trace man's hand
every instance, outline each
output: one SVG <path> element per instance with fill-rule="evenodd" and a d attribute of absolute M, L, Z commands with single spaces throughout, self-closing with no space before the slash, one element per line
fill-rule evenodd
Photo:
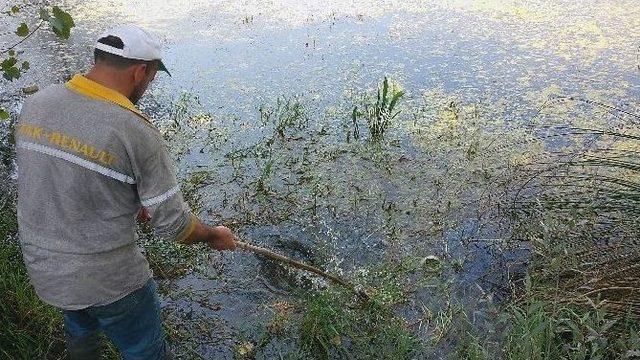
<path fill-rule="evenodd" d="M 211 247 L 219 251 L 226 250 L 235 250 L 236 244 L 235 237 L 231 230 L 224 226 L 217 226 L 210 229 L 210 235 L 206 241 Z"/>
<path fill-rule="evenodd" d="M 191 244 L 201 242 L 207 243 L 211 247 L 219 251 L 228 250 L 235 250 L 236 246 L 236 242 L 235 237 L 231 230 L 224 226 L 209 227 L 198 220 L 196 220 L 196 224 L 191 234 L 180 243 L 187 244 Z"/>

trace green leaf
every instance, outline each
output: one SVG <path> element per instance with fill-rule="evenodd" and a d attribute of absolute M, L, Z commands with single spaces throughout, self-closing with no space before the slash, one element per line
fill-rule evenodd
<path fill-rule="evenodd" d="M 20 78 L 21 73 L 19 68 L 15 67 L 11 67 L 6 69 L 3 68 L 3 78 L 10 81 Z"/>
<path fill-rule="evenodd" d="M 48 11 L 44 8 L 40 8 L 39 13 L 40 18 L 45 21 L 49 21 L 51 17 Z"/>
<path fill-rule="evenodd" d="M 3 77 L 7 80 L 12 81 L 19 78 L 21 74 L 20 69 L 15 66 L 17 63 L 17 59 L 14 57 L 10 57 L 0 62 L 0 68 L 3 73 Z"/>
<path fill-rule="evenodd" d="M 29 69 L 30 67 L 30 63 L 27 61 L 23 61 L 21 66 L 21 70 L 25 71 Z"/>
<path fill-rule="evenodd" d="M 26 23 L 22 22 L 18 28 L 17 28 L 15 33 L 19 36 L 24 37 L 28 35 L 29 33 L 29 29 Z"/>
<path fill-rule="evenodd" d="M 385 75 L 383 83 L 382 97 L 382 101 L 381 108 L 385 109 L 387 101 L 387 97 L 389 86 L 388 78 Z"/>
<path fill-rule="evenodd" d="M 75 24 L 70 14 L 64 11 L 55 5 L 53 8 L 53 18 L 49 18 L 48 20 L 52 27 L 53 32 L 59 37 L 64 39 L 68 39 L 70 35 L 70 29 L 75 26 Z"/>
<path fill-rule="evenodd" d="M 11 57 L 15 56 L 16 53 L 15 50 L 11 49 L 13 50 L 10 50 L 8 51 L 8 55 Z"/>
<path fill-rule="evenodd" d="M 10 115 L 4 108 L 0 108 L 0 120 L 4 120 L 9 119 Z"/>
<path fill-rule="evenodd" d="M 15 5 L 11 8 L 11 12 L 14 14 L 18 13 L 20 11 L 20 7 L 16 5 Z"/>
<path fill-rule="evenodd" d="M 392 112 L 396 104 L 400 98 L 404 95 L 404 91 L 398 91 L 393 94 L 392 99 L 389 105 L 389 112 Z"/>
<path fill-rule="evenodd" d="M 543 321 L 537 325 L 531 332 L 531 335 L 535 337 L 539 336 L 541 334 L 547 330 L 547 322 Z"/>
<path fill-rule="evenodd" d="M 14 57 L 9 57 L 0 63 L 0 68 L 4 71 L 8 70 L 10 68 L 15 67 L 13 66 L 17 63 L 17 59 Z"/>

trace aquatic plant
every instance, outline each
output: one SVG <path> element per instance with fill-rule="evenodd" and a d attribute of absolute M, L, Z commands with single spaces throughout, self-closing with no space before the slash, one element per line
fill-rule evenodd
<path fill-rule="evenodd" d="M 372 104 L 364 104 L 364 111 L 359 111 L 357 105 L 352 112 L 353 134 L 355 139 L 359 139 L 359 130 L 357 118 L 363 116 L 366 118 L 370 136 L 373 141 L 380 141 L 383 137 L 393 120 L 401 111 L 394 112 L 395 107 L 404 94 L 404 92 L 397 83 L 392 82 L 385 76 L 381 86 L 378 87 L 376 98 L 376 102 Z"/>
<path fill-rule="evenodd" d="M 575 302 L 585 302 L 588 296 L 594 298 L 600 296 L 610 301 L 609 307 L 623 312 L 632 311 L 640 318 L 640 307 L 632 301 L 626 301 L 640 293 L 640 284 L 637 279 L 637 261 L 640 257 L 636 239 L 640 234 L 634 224 L 639 214 L 640 196 L 640 166 L 636 161 L 640 142 L 640 138 L 634 134 L 572 127 L 557 129 L 564 136 L 570 136 L 586 146 L 570 153 L 560 152 L 552 154 L 548 161 L 535 171 L 534 178 L 528 180 L 527 190 L 522 190 L 515 204 L 517 211 L 539 221 L 545 228 L 523 225 L 522 232 L 534 241 L 537 251 L 549 261 L 563 254 L 564 259 L 573 259 L 545 267 L 544 273 L 550 281 L 562 276 L 559 298 L 573 298 Z"/>
<path fill-rule="evenodd" d="M 173 241 L 155 237 L 149 223 L 139 223 L 137 228 L 138 242 L 142 247 L 155 277 L 159 279 L 173 279 L 182 276 L 196 269 L 205 257 L 209 248 L 204 244 L 184 245 L 176 243 Z M 198 213 L 203 206 L 198 189 L 208 182 L 210 174 L 206 172 L 195 172 L 180 180 L 181 190 L 184 199 L 194 213 Z"/>
<path fill-rule="evenodd" d="M 271 124 L 281 139 L 286 139 L 286 133 L 291 129 L 295 129 L 299 130 L 304 128 L 309 121 L 302 104 L 298 99 L 293 98 L 277 97 L 275 107 L 265 105 L 259 106 L 260 119 L 263 125 Z"/>
<path fill-rule="evenodd" d="M 319 294 L 310 294 L 310 298 L 304 304 L 304 313 L 300 323 L 300 344 L 303 350 L 316 359 L 341 358 L 368 359 L 372 358 L 385 359 L 411 359 L 421 353 L 421 346 L 419 340 L 407 330 L 402 319 L 394 315 L 390 308 L 383 306 L 376 302 L 352 303 L 349 293 L 326 290 Z"/>
<path fill-rule="evenodd" d="M 592 303 L 587 307 L 580 307 L 573 305 L 542 300 L 533 296 L 525 299 L 520 303 L 510 306 L 509 310 L 503 319 L 509 322 L 508 329 L 505 335 L 504 353 L 505 359 L 514 360 L 531 359 L 535 360 L 570 359 L 589 359 L 634 358 L 640 353 L 640 340 L 637 323 L 624 318 L 620 319 L 613 318 L 600 303 Z"/>
<path fill-rule="evenodd" d="M 257 180 L 257 188 L 258 192 L 266 192 L 266 191 L 268 187 L 268 182 L 269 178 L 273 172 L 274 171 L 273 167 L 274 163 L 274 159 L 269 159 L 265 164 L 260 173 L 260 175 L 258 179 Z"/>
<path fill-rule="evenodd" d="M 565 114 L 567 105 L 587 105 L 595 108 L 588 113 L 598 115 L 598 119 L 573 117 L 563 124 L 538 125 L 535 131 L 545 134 L 546 151 L 528 166 L 513 203 L 516 222 L 515 235 L 530 242 L 535 254 L 534 262 L 523 282 L 524 291 L 509 310 L 511 325 L 506 335 L 505 350 L 508 359 L 605 358 L 633 358 L 639 355 L 638 327 L 640 318 L 640 306 L 637 301 L 640 291 L 637 238 L 640 234 L 637 227 L 640 201 L 640 166 L 637 160 L 640 153 L 640 136 L 634 128 L 625 126 L 640 119 L 638 115 L 596 101 L 557 97 L 551 106 L 562 106 L 558 112 Z M 552 110 L 550 119 L 558 119 Z"/>

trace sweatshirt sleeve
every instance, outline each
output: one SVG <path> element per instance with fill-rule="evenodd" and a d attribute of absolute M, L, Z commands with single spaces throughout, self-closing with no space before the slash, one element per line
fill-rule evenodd
<path fill-rule="evenodd" d="M 132 154 L 129 154 L 133 172 L 135 177 L 138 196 L 142 206 L 146 208 L 151 216 L 151 223 L 157 236 L 166 239 L 181 242 L 189 236 L 194 230 L 197 220 L 184 200 L 174 171 L 172 163 L 160 134 L 155 132 L 145 131 L 135 143 L 132 150 Z"/>

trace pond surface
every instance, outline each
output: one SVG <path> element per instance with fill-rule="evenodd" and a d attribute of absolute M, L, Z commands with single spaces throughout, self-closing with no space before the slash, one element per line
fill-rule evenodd
<path fill-rule="evenodd" d="M 603 102 L 638 114 L 640 93 L 638 47 L 632 35 L 640 32 L 640 5 L 635 1 L 354 1 L 80 1 L 64 2 L 77 23 L 69 43 L 60 43 L 47 33 L 38 34 L 26 44 L 24 57 L 31 60 L 33 70 L 17 82 L 6 84 L 0 96 L 4 104 L 20 104 L 19 89 L 25 85 L 57 83 L 89 67 L 93 42 L 103 29 L 125 22 L 138 23 L 158 35 L 165 45 L 165 62 L 173 76 L 159 75 L 140 107 L 156 119 L 175 154 L 181 177 L 192 186 L 198 214 L 208 222 L 229 224 L 246 239 L 351 278 L 361 276 L 378 263 L 410 257 L 436 256 L 446 264 L 439 276 L 447 285 L 444 290 L 423 287 L 396 310 L 411 323 L 420 325 L 416 331 L 425 340 L 435 337 L 431 325 L 420 322 L 424 305 L 436 313 L 451 305 L 438 299 L 443 293 L 469 309 L 479 327 L 490 326 L 494 299 L 506 296 L 505 285 L 512 271 L 519 272 L 528 247 L 504 245 L 511 226 L 495 205 L 502 201 L 498 194 L 511 190 L 510 164 L 523 157 L 535 135 L 525 128 L 550 96 L 569 96 Z M 175 334 L 190 333 L 175 350 L 186 357 L 232 358 L 238 342 L 257 343 L 277 304 L 295 300 L 294 288 L 313 289 L 327 284 L 298 273 L 293 273 L 248 254 L 210 254 L 188 275 L 164 282 L 164 305 L 167 318 L 175 323 Z M 369 105 L 385 75 L 405 91 L 397 109 L 401 111 L 381 148 L 353 139 L 352 109 Z M 296 344 L 275 338 L 261 348 L 257 356 L 268 358 L 291 351 Z M 446 341 L 424 356 L 439 357 L 450 347 Z M 294 119 L 281 133 L 276 132 L 282 119 Z M 591 109 L 580 114 L 583 118 L 594 114 Z M 359 131 L 366 137 L 366 121 Z"/>

